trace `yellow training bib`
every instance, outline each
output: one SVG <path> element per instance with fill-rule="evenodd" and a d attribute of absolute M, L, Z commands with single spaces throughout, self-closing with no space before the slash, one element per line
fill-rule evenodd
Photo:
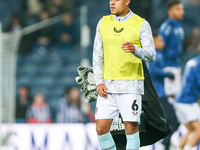
<path fill-rule="evenodd" d="M 141 48 L 141 43 L 139 39 L 139 36 L 141 25 L 144 20 L 140 17 L 138 15 L 134 14 L 131 19 L 125 22 L 119 22 L 114 19 L 113 15 L 105 16 L 103 18 L 100 27 L 100 33 L 102 38 L 103 44 L 104 59 L 103 70 L 103 78 L 105 79 L 116 80 L 142 80 L 144 79 L 142 63 L 141 59 L 140 59 L 136 57 L 131 53 L 125 53 L 121 48 L 123 43 L 127 42 L 131 42 L 136 46 Z"/>

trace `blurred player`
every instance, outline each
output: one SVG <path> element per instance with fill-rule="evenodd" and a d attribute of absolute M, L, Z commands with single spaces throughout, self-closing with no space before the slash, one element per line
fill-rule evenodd
<path fill-rule="evenodd" d="M 182 52 L 183 47 L 182 45 L 182 41 L 184 37 L 184 32 L 182 27 L 179 22 L 183 19 L 184 15 L 184 11 L 183 6 L 178 0 L 169 0 L 167 4 L 168 13 L 169 17 L 161 26 L 159 30 L 159 34 L 163 37 L 165 44 L 163 51 L 163 57 L 165 66 L 167 71 L 172 71 L 175 75 L 175 79 L 173 82 L 168 78 L 165 79 L 165 86 L 166 94 L 169 95 L 173 95 L 173 96 L 180 90 L 181 86 L 181 78 L 180 73 L 181 75 L 180 62 L 180 56 Z"/>
<path fill-rule="evenodd" d="M 138 128 L 138 123 L 140 122 L 141 104 L 141 95 L 144 94 L 144 77 L 143 73 L 142 60 L 152 62 L 155 60 L 155 49 L 153 41 L 151 29 L 147 21 L 141 18 L 130 10 L 129 7 L 130 0 L 110 0 L 110 9 L 112 15 L 104 16 L 99 22 L 97 26 L 96 35 L 94 43 L 93 62 L 94 75 L 97 87 L 97 91 L 99 95 L 97 101 L 95 118 L 96 120 L 96 129 L 100 145 L 103 150 L 109 149 L 110 150 L 116 150 L 116 147 L 112 137 L 109 131 L 113 119 L 118 118 L 119 111 L 121 113 L 125 126 L 127 141 L 126 149 L 135 150 L 139 150 L 140 144 Z"/>
<path fill-rule="evenodd" d="M 179 119 L 180 123 L 186 124 L 185 125 L 188 131 L 188 133 L 181 138 L 179 148 L 178 150 L 191 150 L 191 148 L 197 144 L 200 139 L 200 108 L 198 103 L 197 102 L 200 97 L 200 75 L 199 71 L 200 67 L 200 43 L 199 46 L 199 55 L 193 58 L 188 61 L 184 70 L 182 82 L 182 87 L 181 91 L 177 94 L 176 99 L 175 107 L 178 119 Z"/>
<path fill-rule="evenodd" d="M 162 37 L 165 43 L 164 50 L 163 48 L 164 56 L 165 67 L 170 66 L 178 68 L 180 67 L 180 56 L 182 52 L 183 47 L 182 46 L 182 41 L 184 37 L 184 32 L 182 27 L 179 22 L 180 21 L 183 19 L 184 15 L 183 5 L 177 0 L 169 0 L 167 4 L 168 13 L 169 17 L 161 26 L 159 30 L 159 33 Z"/>
<path fill-rule="evenodd" d="M 156 60 L 152 63 L 148 63 L 148 67 L 154 84 L 155 88 L 160 99 L 162 105 L 164 109 L 167 116 L 168 123 L 171 130 L 173 132 L 177 129 L 179 125 L 174 109 L 172 105 L 168 103 L 168 98 L 165 92 L 164 87 L 164 78 L 167 77 L 171 79 L 172 80 L 174 79 L 174 75 L 172 73 L 164 71 L 165 65 L 163 55 L 163 48 L 165 45 L 165 43 L 164 43 L 161 35 L 157 34 L 153 34 L 154 42 L 156 50 Z M 163 149 L 167 150 L 169 149 L 170 139 L 171 135 L 167 136 L 169 137 L 164 138 L 163 142 L 162 140 L 163 148 Z M 160 146 L 158 150 L 162 150 Z"/>

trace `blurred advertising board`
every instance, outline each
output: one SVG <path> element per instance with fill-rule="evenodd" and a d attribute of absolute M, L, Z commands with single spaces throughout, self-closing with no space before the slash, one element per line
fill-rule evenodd
<path fill-rule="evenodd" d="M 96 130 L 96 123 L 90 123 L 88 124 L 1 124 L 0 128 L 0 132 L 2 140 L 2 146 L 0 146 L 0 150 L 101 150 L 99 146 Z M 184 125 L 180 125 L 177 131 L 172 135 L 171 142 L 170 150 L 176 150 L 180 141 L 180 137 L 187 133 L 187 130 Z M 162 150 L 163 148 L 162 144 L 158 141 L 156 144 L 148 146 L 142 147 L 141 146 L 140 150 Z M 197 145 L 192 148 L 192 150 L 200 150 L 200 141 Z"/>
<path fill-rule="evenodd" d="M 2 124 L 1 127 L 2 144 L 3 144 L 0 149 L 3 150 L 87 150 L 100 150 L 100 147 L 99 147 L 97 135 L 95 130 L 96 126 L 97 125 L 90 123 L 92 124 Z"/>

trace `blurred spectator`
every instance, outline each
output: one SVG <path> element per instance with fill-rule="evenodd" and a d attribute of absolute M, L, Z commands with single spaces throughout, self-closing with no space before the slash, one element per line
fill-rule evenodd
<path fill-rule="evenodd" d="M 73 8 L 72 5 L 73 7 L 71 0 L 48 0 L 47 3 L 48 9 L 52 17 L 53 16 L 58 15 L 58 14 L 63 13 L 72 9 Z"/>
<path fill-rule="evenodd" d="M 34 44 L 32 49 L 35 51 L 40 51 L 41 49 L 45 51 L 45 52 L 50 49 L 50 39 L 48 37 L 42 36 L 38 38 L 35 44 Z"/>
<path fill-rule="evenodd" d="M 185 49 L 184 53 L 181 58 L 181 66 L 183 72 L 186 62 L 188 61 L 192 58 L 196 56 L 197 54 L 198 56 L 197 46 L 198 48 L 198 43 L 200 43 L 200 28 L 198 27 L 194 27 L 192 30 L 192 32 L 190 36 L 186 38 L 186 39 L 184 43 Z"/>
<path fill-rule="evenodd" d="M 75 23 L 74 22 L 72 14 L 66 13 L 63 17 L 62 22 L 57 24 L 55 28 L 55 39 L 58 41 L 62 33 L 68 33 L 71 37 L 71 41 L 74 43 L 78 42 L 77 41 L 77 29 L 78 29 Z"/>
<path fill-rule="evenodd" d="M 80 97 L 80 93 L 78 88 L 74 87 L 66 90 L 64 97 L 60 99 L 57 109 L 57 122 L 60 123 L 78 123 L 83 122 L 83 116 L 80 109 L 80 104 L 81 102 Z"/>
<path fill-rule="evenodd" d="M 80 92 L 78 88 L 76 87 L 71 87 L 66 90 L 64 97 L 60 99 L 57 109 L 57 122 L 60 123 L 78 123 L 82 122 L 83 123 L 90 122 L 94 122 L 94 114 L 88 103 L 83 102 L 83 100 L 81 103 L 80 96 Z"/>
<path fill-rule="evenodd" d="M 44 95 L 41 93 L 37 93 L 34 98 L 34 100 L 31 106 L 29 106 L 29 107 L 26 114 L 28 124 L 29 123 L 52 123 L 51 115 L 49 106 L 45 101 Z"/>
<path fill-rule="evenodd" d="M 43 3 L 39 3 L 38 0 L 32 1 L 33 5 L 29 5 L 31 4 L 30 0 L 21 0 L 21 14 L 23 15 L 25 24 L 27 26 L 31 25 L 37 22 L 38 22 L 38 17 L 39 13 L 42 9 L 41 5 L 39 5 Z M 35 8 L 35 4 L 36 5 L 36 9 L 34 9 L 32 11 L 32 7 Z M 39 11 L 39 12 L 36 11 L 40 10 Z M 40 7 L 37 7 L 38 6 Z"/>
<path fill-rule="evenodd" d="M 42 4 L 41 0 L 26 0 L 26 6 L 27 4 L 26 9 L 27 7 L 26 12 L 26 14 L 29 15 L 34 16 L 38 16 L 42 11 L 44 7 L 43 2 Z"/>
<path fill-rule="evenodd" d="M 15 32 L 19 30 L 24 27 L 24 25 L 23 21 L 18 14 L 13 14 L 12 18 L 11 19 L 11 20 L 7 26 L 5 30 L 7 32 Z"/>
<path fill-rule="evenodd" d="M 43 21 L 50 18 L 50 15 L 48 11 L 42 11 L 40 14 L 40 21 Z"/>
<path fill-rule="evenodd" d="M 16 111 L 15 113 L 16 123 L 25 123 L 26 121 L 26 112 L 31 100 L 30 99 L 29 94 L 29 90 L 27 86 L 24 85 L 19 87 L 19 92 L 18 90 L 19 94 L 17 95 L 19 95 L 17 100 L 16 103 Z"/>
<path fill-rule="evenodd" d="M 192 31 L 192 34 L 190 40 L 191 38 L 191 40 L 190 44 L 188 48 L 191 50 L 197 49 L 198 46 L 200 42 L 200 28 L 198 27 L 194 27 Z"/>
<path fill-rule="evenodd" d="M 61 50 L 71 50 L 72 48 L 71 36 L 67 33 L 62 33 L 60 36 L 60 41 L 56 44 L 55 48 Z"/>
<path fill-rule="evenodd" d="M 51 25 L 51 26 L 46 27 L 41 29 L 37 31 L 37 35 L 40 37 L 43 36 L 41 37 L 46 37 L 50 39 L 50 43 L 51 42 L 54 40 L 52 34 L 53 36 L 54 30 L 54 26 Z M 50 18 L 50 15 L 48 11 L 42 11 L 39 17 L 40 19 L 40 21 L 44 21 Z"/>

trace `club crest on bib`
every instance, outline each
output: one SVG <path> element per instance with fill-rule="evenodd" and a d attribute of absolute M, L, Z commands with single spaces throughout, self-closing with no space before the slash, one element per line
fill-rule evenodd
<path fill-rule="evenodd" d="M 121 33 L 122 32 L 124 28 L 122 28 L 118 30 L 117 31 L 116 27 L 114 27 L 114 32 L 117 33 Z"/>

